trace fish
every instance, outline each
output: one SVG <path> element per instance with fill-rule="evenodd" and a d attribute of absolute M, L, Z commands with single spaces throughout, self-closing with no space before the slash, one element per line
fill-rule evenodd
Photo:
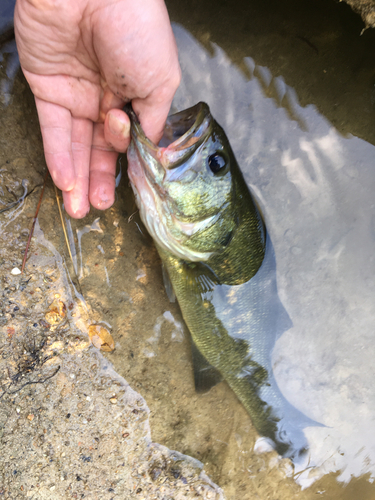
<path fill-rule="evenodd" d="M 271 355 L 276 339 L 293 325 L 278 296 L 276 277 L 276 264 L 274 250 L 261 213 L 246 183 L 224 131 L 214 119 L 207 104 L 201 103 L 168 117 L 163 137 L 157 146 L 147 138 L 136 115 L 129 104 L 125 109 L 131 120 L 131 142 L 127 152 L 129 177 L 142 222 L 153 239 L 181 310 L 183 318 L 191 334 L 195 387 L 198 392 L 204 392 L 222 380 L 226 381 L 248 412 L 256 431 L 268 440 L 280 455 L 294 457 L 305 453 L 308 447 L 303 429 L 314 422 L 288 402 L 279 389 L 272 370 Z"/>

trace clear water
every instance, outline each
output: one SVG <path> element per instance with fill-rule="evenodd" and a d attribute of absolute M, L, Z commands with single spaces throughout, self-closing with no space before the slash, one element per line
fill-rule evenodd
<path fill-rule="evenodd" d="M 280 388 L 289 401 L 304 413 L 327 427 L 313 427 L 306 431 L 310 445 L 310 456 L 301 469 L 314 465 L 314 474 L 307 470 L 299 475 L 298 482 L 307 487 L 318 477 L 328 472 L 342 470 L 339 479 L 348 481 L 351 476 L 374 470 L 375 450 L 373 419 L 375 408 L 375 392 L 371 395 L 374 349 L 371 344 L 375 313 L 372 307 L 375 296 L 373 276 L 375 246 L 373 233 L 375 173 L 373 169 L 374 146 L 356 137 L 344 137 L 311 105 L 304 108 L 299 105 L 296 94 L 280 77 L 274 78 L 267 68 L 257 68 L 253 59 L 249 58 L 244 62 L 255 76 L 249 80 L 231 62 L 221 49 L 214 47 L 214 55 L 210 54 L 192 38 L 189 33 L 176 26 L 184 78 L 175 100 L 175 106 L 180 109 L 188 107 L 199 99 L 208 101 L 213 114 L 224 127 L 249 185 L 258 199 L 275 248 L 279 294 L 294 326 L 279 338 L 273 353 L 274 372 Z M 281 103 L 286 96 L 297 119 L 293 120 Z M 273 98 L 266 96 L 263 87 L 277 89 Z"/>
<path fill-rule="evenodd" d="M 305 470 L 296 470 L 299 483 L 304 489 L 328 472 L 339 472 L 338 480 L 345 482 L 366 472 L 374 473 L 375 446 L 373 420 L 375 397 L 372 387 L 374 346 L 372 342 L 374 286 L 374 213 L 373 192 L 375 180 L 374 161 L 373 67 L 371 61 L 374 50 L 374 33 L 366 32 L 361 36 L 360 20 L 346 7 L 303 2 L 267 3 L 267 8 L 258 2 L 238 3 L 234 5 L 191 2 L 187 7 L 192 13 L 187 22 L 173 5 L 174 16 L 199 38 L 199 42 L 180 26 L 176 30 L 184 79 L 174 102 L 177 109 L 188 107 L 199 99 L 208 102 L 215 117 L 226 131 L 249 185 L 258 199 L 275 247 L 280 297 L 293 322 L 293 327 L 280 338 L 273 353 L 274 372 L 281 391 L 298 409 L 327 426 L 306 430 L 311 452 Z"/>
<path fill-rule="evenodd" d="M 372 483 L 375 472 L 375 392 L 373 388 L 375 344 L 373 338 L 375 284 L 374 275 L 375 217 L 373 194 L 375 186 L 374 159 L 375 130 L 374 72 L 375 34 L 369 30 L 361 36 L 362 22 L 346 5 L 322 1 L 232 3 L 192 1 L 168 5 L 174 25 L 184 75 L 172 108 L 179 111 L 201 100 L 207 101 L 215 118 L 224 127 L 246 179 L 260 205 L 275 249 L 279 296 L 294 325 L 278 339 L 272 358 L 276 380 L 285 397 L 297 408 L 326 427 L 310 427 L 305 432 L 310 445 L 308 460 L 297 467 L 271 453 L 256 454 L 253 450 L 257 437 L 248 416 L 226 384 L 219 384 L 206 395 L 196 395 L 194 391 L 188 334 L 182 324 L 178 306 L 170 303 L 164 290 L 158 257 L 139 220 L 125 177 L 119 184 L 115 206 L 104 213 L 93 211 L 83 221 L 71 221 L 71 241 L 75 240 L 76 258 L 83 295 L 93 311 L 93 319 L 111 326 L 117 349 L 108 356 L 117 370 L 145 398 L 151 410 L 152 439 L 203 461 L 210 477 L 224 488 L 227 498 L 311 499 L 374 499 L 375 487 Z M 45 234 L 63 254 L 64 242 L 53 212 L 53 191 L 47 191 L 39 220 Z M 18 86 L 25 110 L 33 108 L 20 80 Z M 7 148 L 19 148 L 8 135 Z M 33 147 L 42 148 L 34 139 Z"/>
<path fill-rule="evenodd" d="M 10 31 L 13 25 L 13 15 L 15 0 L 2 0 L 0 7 L 0 35 L 4 36 L 4 34 Z M 6 38 L 11 37 L 8 34 Z"/>

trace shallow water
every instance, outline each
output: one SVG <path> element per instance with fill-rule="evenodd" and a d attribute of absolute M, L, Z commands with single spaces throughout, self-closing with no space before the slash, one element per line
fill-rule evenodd
<path fill-rule="evenodd" d="M 339 479 L 348 481 L 350 477 L 372 469 L 374 444 L 371 440 L 375 395 L 371 398 L 371 382 L 373 375 L 373 351 L 369 345 L 374 319 L 371 306 L 374 299 L 372 281 L 374 242 L 372 226 L 374 211 L 372 196 L 375 180 L 372 168 L 373 146 L 355 137 L 344 138 L 322 117 L 314 106 L 300 107 L 295 93 L 280 77 L 275 79 L 262 67 L 260 72 L 252 58 L 246 60 L 249 70 L 260 75 L 247 80 L 218 47 L 212 57 L 184 31 L 176 27 L 185 78 L 175 100 L 176 107 L 184 109 L 200 98 L 209 103 L 213 114 L 224 127 L 247 180 L 257 197 L 275 248 L 280 296 L 294 326 L 280 337 L 273 353 L 274 370 L 280 389 L 299 410 L 328 427 L 309 429 L 310 455 L 307 464 L 322 467 L 322 471 L 314 470 L 314 479 L 322 473 L 345 469 Z M 281 103 L 286 95 L 297 119 L 292 121 Z M 305 487 L 312 482 L 310 470 L 299 475 L 298 482 Z M 279 89 L 273 98 L 264 95 L 263 86 Z M 204 80 L 198 77 L 205 73 Z"/>
<path fill-rule="evenodd" d="M 280 297 L 294 325 L 280 337 L 273 353 L 274 372 L 280 388 L 287 399 L 303 412 L 326 426 L 305 431 L 311 446 L 306 469 L 296 467 L 297 481 L 302 487 L 308 487 L 325 474 L 336 471 L 339 481 L 346 482 L 367 472 L 374 473 L 373 419 L 375 395 L 372 390 L 374 344 L 371 340 L 374 320 L 372 309 L 373 297 L 374 205 L 372 196 L 375 179 L 372 167 L 374 153 L 373 74 L 374 32 L 365 32 L 360 39 L 360 21 L 347 7 L 295 2 L 262 6 L 256 2 L 228 6 L 191 2 L 185 8 L 191 12 L 188 22 L 172 5 L 173 15 L 198 37 L 200 43 L 178 26 L 176 30 L 184 78 L 175 100 L 176 109 L 186 108 L 201 99 L 208 102 L 215 117 L 225 129 L 248 183 L 258 199 L 275 247 Z"/>
<path fill-rule="evenodd" d="M 256 454 L 253 450 L 257 437 L 248 416 L 226 384 L 220 384 L 205 395 L 195 395 L 190 356 L 189 338 L 177 305 L 170 303 L 164 290 L 159 259 L 140 222 L 125 174 L 120 182 L 114 207 L 104 213 L 94 211 L 82 221 L 70 221 L 70 239 L 76 251 L 76 270 L 84 296 L 92 310 L 92 319 L 111 327 L 117 349 L 108 356 L 118 372 L 144 397 L 151 410 L 152 439 L 202 460 L 209 476 L 223 488 L 228 498 L 308 499 L 312 498 L 373 499 L 375 494 L 372 478 L 375 473 L 375 442 L 374 435 L 375 393 L 372 387 L 374 348 L 372 333 L 374 321 L 374 187 L 374 71 L 375 33 L 368 31 L 360 37 L 362 22 L 346 5 L 322 2 L 259 3 L 193 2 L 169 5 L 172 19 L 184 25 L 174 25 L 184 78 L 174 101 L 174 109 L 183 109 L 204 99 L 219 123 L 224 127 L 245 177 L 260 204 L 275 250 L 279 296 L 294 325 L 279 338 L 272 356 L 275 376 L 283 395 L 297 408 L 326 427 L 309 427 L 305 433 L 310 445 L 308 460 L 294 469 L 289 460 L 280 460 L 275 453 Z M 38 220 L 46 236 L 64 254 L 63 234 L 56 224 L 57 213 L 51 189 L 47 191 Z M 9 150 L 15 146 L 10 132 L 5 145 Z M 26 104 L 31 99 L 20 82 Z M 15 119 L 20 120 L 23 110 L 15 110 Z M 28 157 L 26 145 L 18 156 Z"/>

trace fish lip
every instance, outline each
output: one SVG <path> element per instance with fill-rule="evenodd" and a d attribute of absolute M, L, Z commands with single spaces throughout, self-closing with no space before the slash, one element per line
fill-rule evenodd
<path fill-rule="evenodd" d="M 139 120 L 130 103 L 124 106 L 124 110 L 128 116 L 131 123 L 131 127 L 130 131 L 131 133 L 131 137 L 136 145 L 140 144 L 144 145 L 147 149 L 156 151 L 159 147 L 153 143 L 150 139 L 148 139 L 143 130 Z"/>
<path fill-rule="evenodd" d="M 167 118 L 165 130 L 169 127 L 172 131 L 174 125 L 180 123 L 190 115 L 195 116 L 195 120 L 183 134 L 165 147 L 160 147 L 147 138 L 144 132 L 137 116 L 131 107 L 131 105 L 127 105 L 124 109 L 128 115 L 131 121 L 131 137 L 139 153 L 150 157 L 155 161 L 144 161 L 145 167 L 155 178 L 158 183 L 164 178 L 163 171 L 174 169 L 187 160 L 207 137 L 211 133 L 212 125 L 212 118 L 208 105 L 202 101 L 195 105 L 195 106 L 171 115 Z"/>

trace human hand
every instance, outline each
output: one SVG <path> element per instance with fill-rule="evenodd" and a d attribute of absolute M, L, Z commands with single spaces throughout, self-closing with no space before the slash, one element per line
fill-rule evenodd
<path fill-rule="evenodd" d="M 126 151 L 130 141 L 130 122 L 122 107 L 130 100 L 147 136 L 156 143 L 160 140 L 172 100 L 180 81 L 180 71 L 175 41 L 163 0 L 55 0 L 17 0 L 14 19 L 16 39 L 22 70 L 34 94 L 41 128 L 46 161 L 55 184 L 62 190 L 65 209 L 72 217 L 81 218 L 87 214 L 91 204 L 96 208 L 105 209 L 111 206 L 114 200 L 115 176 L 117 153 Z"/>

